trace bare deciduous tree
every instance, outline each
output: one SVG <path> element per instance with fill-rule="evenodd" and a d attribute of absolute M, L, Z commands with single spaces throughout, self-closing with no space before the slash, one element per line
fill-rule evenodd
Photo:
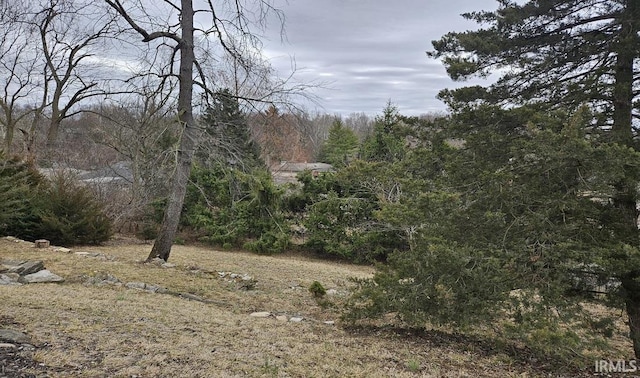
<path fill-rule="evenodd" d="M 52 146 L 56 142 L 62 121 L 75 115 L 80 111 L 79 105 L 91 97 L 104 95 L 104 87 L 99 83 L 106 80 L 96 70 L 100 65 L 94 58 L 97 49 L 107 36 L 112 36 L 113 19 L 96 3 L 88 0 L 41 0 L 32 2 L 0 2 L 0 65 L 5 73 L 0 80 L 0 124 L 4 130 L 4 148 L 10 152 L 16 130 L 21 130 L 27 154 L 33 159 L 35 139 L 45 123 L 47 145 Z"/>
<path fill-rule="evenodd" d="M 0 78 L 1 91 L 0 96 L 0 123 L 4 136 L 4 149 L 7 154 L 12 154 L 14 135 L 19 124 L 24 118 L 28 116 L 29 112 L 24 106 L 33 92 L 37 83 L 37 53 L 30 48 L 28 42 L 33 35 L 32 31 L 24 24 L 20 20 L 25 11 L 16 4 L 8 4 L 2 3 L 0 10 L 0 66 L 4 73 Z"/>
<path fill-rule="evenodd" d="M 195 9 L 193 0 L 170 1 L 166 0 L 160 4 L 166 7 L 164 15 L 151 14 L 150 9 L 139 3 L 133 6 L 125 5 L 119 0 L 104 0 L 125 21 L 127 26 L 141 36 L 143 42 L 159 56 L 165 47 L 170 51 L 170 61 L 163 74 L 165 78 L 179 78 L 177 114 L 176 120 L 182 130 L 176 159 L 176 167 L 161 228 L 148 259 L 159 258 L 165 260 L 169 258 L 174 237 L 177 231 L 194 154 L 201 132 L 194 118 L 194 85 L 205 100 L 217 90 L 214 75 L 206 70 L 217 57 L 230 56 L 237 70 L 241 70 L 248 76 L 255 71 L 252 65 L 255 61 L 252 54 L 260 50 L 260 41 L 251 30 L 251 26 L 263 26 L 267 15 L 273 13 L 282 18 L 281 13 L 265 0 L 243 1 L 226 1 L 217 6 L 210 0 L 198 2 L 197 5 L 203 7 Z M 257 95 L 242 98 L 268 102 L 268 91 L 256 91 Z M 200 49 L 194 42 L 194 36 L 197 31 L 201 35 L 204 48 Z M 264 77 L 256 81 L 256 87 L 263 87 L 268 78 Z M 204 28 L 194 28 L 194 19 L 197 15 L 199 24 L 208 26 Z M 284 87 L 278 87 L 275 92 L 284 91 Z M 173 70 L 178 63 L 178 72 Z"/>
<path fill-rule="evenodd" d="M 95 18 L 96 4 L 90 2 L 55 0 L 43 1 L 28 22 L 36 29 L 45 65 L 44 85 L 42 96 L 48 100 L 49 112 L 49 123 L 46 140 L 49 146 L 53 146 L 56 142 L 62 121 L 78 113 L 77 105 L 88 98 L 105 94 L 103 90 L 98 84 L 98 75 L 89 72 L 91 64 L 90 59 L 93 55 L 93 51 L 103 38 L 111 35 L 113 19 L 106 16 Z"/>
<path fill-rule="evenodd" d="M 118 166 L 124 161 L 127 171 L 130 175 L 123 176 L 119 174 L 119 168 L 112 166 L 113 172 L 127 182 L 127 189 L 119 195 L 127 197 L 123 203 L 112 204 L 114 224 L 121 225 L 131 220 L 139 220 L 149 204 L 160 196 L 165 195 L 168 177 L 174 166 L 173 152 L 175 144 L 175 126 L 172 121 L 176 105 L 172 94 L 173 88 L 158 83 L 151 77 L 140 86 L 142 92 L 129 95 L 112 104 L 104 104 L 98 108 L 90 110 L 99 115 L 100 125 L 93 137 L 94 141 L 109 148 L 118 154 Z"/>

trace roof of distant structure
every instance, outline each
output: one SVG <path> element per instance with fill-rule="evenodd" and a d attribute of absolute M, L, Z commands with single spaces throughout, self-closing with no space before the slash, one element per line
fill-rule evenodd
<path fill-rule="evenodd" d="M 333 166 L 329 164 L 323 163 L 310 163 L 288 162 L 284 161 L 279 164 L 274 164 L 272 167 L 272 171 L 277 172 L 277 171 L 300 172 L 307 170 L 325 172 L 333 171 Z"/>
<path fill-rule="evenodd" d="M 273 178 L 276 184 L 298 183 L 297 178 L 298 173 L 308 170 L 318 172 L 330 172 L 334 170 L 332 165 L 324 163 L 309 163 L 287 162 L 282 162 L 279 164 L 275 164 L 271 166 L 271 170 Z"/>

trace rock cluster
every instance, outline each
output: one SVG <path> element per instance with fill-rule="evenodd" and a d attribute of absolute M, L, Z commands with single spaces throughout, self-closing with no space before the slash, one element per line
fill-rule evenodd
<path fill-rule="evenodd" d="M 31 283 L 61 282 L 65 280 L 61 277 L 44 268 L 43 261 L 15 260 L 4 260 L 0 262 L 0 285 L 19 285 Z"/>
<path fill-rule="evenodd" d="M 99 273 L 95 276 L 85 278 L 84 284 L 90 286 L 103 286 L 108 285 L 119 286 L 123 286 L 129 289 L 134 289 L 146 291 L 154 293 L 166 293 L 169 291 L 167 289 L 158 285 L 155 285 L 142 282 L 128 282 L 124 283 L 114 276 L 109 273 Z"/>
<path fill-rule="evenodd" d="M 318 322 L 298 315 L 294 316 L 289 316 L 285 314 L 274 314 L 270 312 L 266 311 L 260 311 L 258 312 L 254 312 L 248 315 L 251 317 L 258 318 L 270 318 L 272 317 L 280 321 L 286 322 L 286 321 L 295 323 L 299 323 L 305 321 L 304 320 Z M 333 325 L 336 323 L 333 321 L 323 321 L 322 323 L 326 325 Z"/>
<path fill-rule="evenodd" d="M 220 271 L 221 272 L 217 272 L 219 277 L 224 280 L 228 282 L 236 284 L 239 289 L 248 290 L 254 290 L 256 285 L 258 281 L 251 276 L 247 274 L 241 274 L 237 273 Z"/>

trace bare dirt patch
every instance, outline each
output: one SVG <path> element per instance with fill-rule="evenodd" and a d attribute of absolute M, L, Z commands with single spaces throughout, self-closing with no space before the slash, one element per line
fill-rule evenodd
<path fill-rule="evenodd" d="M 587 366 L 584 371 L 553 372 L 499 350 L 487 352 L 490 347 L 456 336 L 432 333 L 417 334 L 396 329 L 345 327 L 340 321 L 340 304 L 351 288 L 350 277 L 367 277 L 373 273 L 373 268 L 293 256 L 262 256 L 240 252 L 223 252 L 201 247 L 175 246 L 170 261 L 176 267 L 142 264 L 152 246 L 122 240 L 103 247 L 74 248 L 70 254 L 36 249 L 29 245 L 0 239 L 0 258 L 42 260 L 47 268 L 66 279 L 64 283 L 0 286 L 0 327 L 13 327 L 29 335 L 34 341 L 34 350 L 12 356 L 0 355 L 0 365 L 21 364 L 19 372 L 7 377 L 290 377 L 487 377 L 592 376 Z M 141 282 L 162 287 L 173 293 L 185 293 L 206 301 L 189 300 L 187 296 L 169 295 L 127 288 L 126 282 Z M 332 290 L 328 305 L 320 305 L 307 289 L 315 281 Z M 244 287 L 220 272 L 251 276 L 256 282 L 251 288 Z M 89 278 L 113 276 L 122 284 L 95 285 Z M 256 311 L 271 313 L 267 318 L 250 317 Z M 292 317 L 303 318 L 300 322 L 289 321 Z M 79 256 L 73 252 L 91 252 Z"/>

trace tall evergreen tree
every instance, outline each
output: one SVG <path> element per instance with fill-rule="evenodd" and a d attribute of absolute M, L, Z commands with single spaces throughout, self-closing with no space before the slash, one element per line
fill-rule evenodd
<path fill-rule="evenodd" d="M 346 127 L 340 119 L 335 119 L 329 131 L 329 135 L 320 153 L 319 161 L 331 164 L 338 169 L 345 166 L 355 157 L 358 147 L 358 139 L 354 131 Z"/>
<path fill-rule="evenodd" d="M 362 143 L 360 151 L 360 156 L 363 160 L 372 161 L 380 161 L 393 162 L 402 159 L 406 151 L 405 144 L 405 128 L 397 108 L 390 101 L 383 110 L 383 115 L 376 117 L 372 134 L 368 135 Z"/>
<path fill-rule="evenodd" d="M 542 107 L 576 109 L 579 105 L 588 104 L 596 115 L 592 122 L 607 132 L 604 139 L 619 145 L 638 149 L 634 127 L 637 123 L 640 92 L 640 0 L 532 0 L 520 5 L 514 1 L 500 0 L 498 10 L 468 13 L 462 16 L 487 26 L 476 31 L 452 32 L 433 42 L 435 50 L 428 54 L 433 57 L 442 58 L 449 74 L 454 79 L 464 79 L 474 76 L 486 76 L 500 69 L 502 73 L 498 81 L 487 88 L 471 87 L 443 91 L 440 95 L 456 111 L 473 104 L 488 103 L 507 105 L 520 104 L 536 104 Z M 615 189 L 611 196 L 611 205 L 602 211 L 610 215 L 607 227 L 619 243 L 603 264 L 618 267 L 612 273 L 622 284 L 622 296 L 625 302 L 636 356 L 640 358 L 640 265 L 638 259 L 640 245 L 637 204 L 638 196 L 638 181 L 633 163 L 623 165 L 621 174 L 609 176 L 609 185 Z M 611 162 L 611 170 L 618 172 L 618 162 Z"/>
<path fill-rule="evenodd" d="M 246 118 L 241 109 L 237 98 L 226 88 L 216 93 L 203 118 L 204 128 L 207 136 L 199 148 L 196 157 L 202 163 L 207 165 L 213 161 L 220 162 L 247 171 L 264 166 L 260 156 L 259 146 L 252 140 Z"/>

